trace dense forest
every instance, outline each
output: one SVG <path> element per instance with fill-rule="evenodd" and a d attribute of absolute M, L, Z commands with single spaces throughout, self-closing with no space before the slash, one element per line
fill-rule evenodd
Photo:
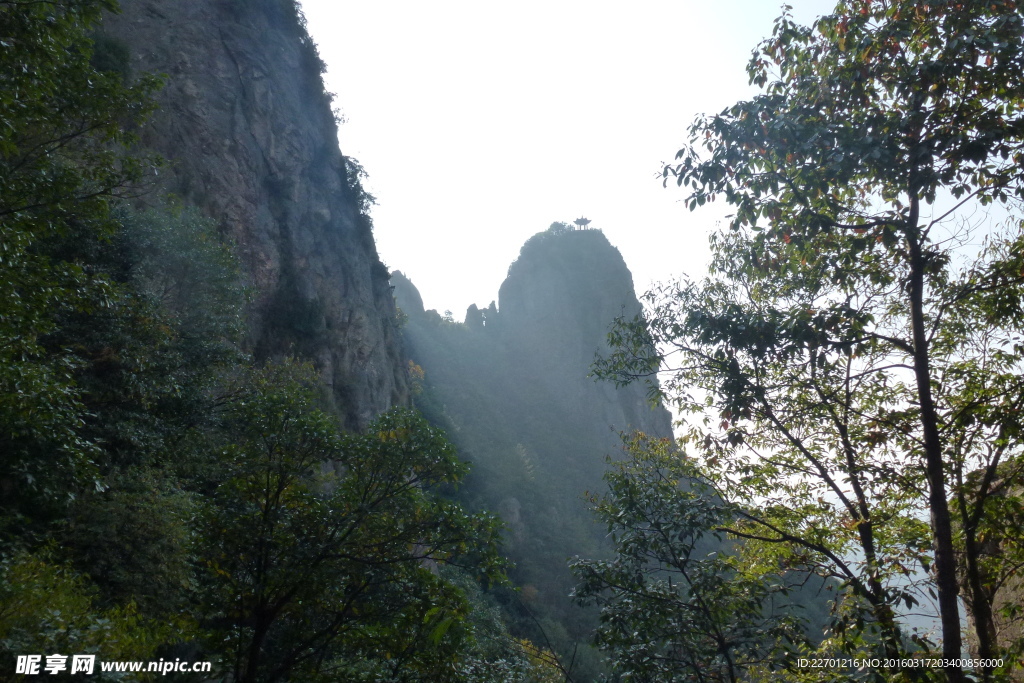
<path fill-rule="evenodd" d="M 526 243 L 494 305 L 470 308 L 463 323 L 424 309 L 408 279 L 393 276 L 397 310 L 376 252 L 359 163 L 341 156 L 319 58 L 294 0 L 182 0 L 180 16 L 215 21 L 227 77 L 209 92 L 181 73 L 211 65 L 185 58 L 166 74 L 138 68 L 179 38 L 142 18 L 160 15 L 163 0 L 126 0 L 122 23 L 116 0 L 0 0 L 0 679 L 109 680 L 452 682 L 1020 681 L 1024 675 L 1024 42 L 1024 10 L 1013 0 L 844 0 L 808 28 L 783 15 L 749 61 L 753 98 L 697 120 L 662 180 L 681 189 L 690 210 L 724 200 L 734 213 L 712 236 L 708 274 L 661 285 L 637 302 L 625 263 L 600 232 L 555 224 Z M 275 87 L 297 88 L 279 100 L 311 102 L 303 126 L 272 120 Z M 226 25 L 276 43 L 272 54 L 223 30 Z M 907 615 L 932 609 L 936 629 L 911 627 Z M 231 130 L 218 142 L 200 112 Z M 678 439 L 660 402 L 676 409 Z M 149 672 L 113 664 L 158 662 Z"/>
<path fill-rule="evenodd" d="M 161 79 L 130 72 L 125 45 L 98 32 L 101 12 L 113 2 L 0 2 L 2 157 L 0 200 L 0 426 L 0 544 L 0 678 L 36 673 L 74 679 L 71 655 L 97 655 L 94 676 L 109 680 L 154 680 L 161 675 L 102 671 L 109 661 L 211 662 L 212 673 L 175 676 L 195 680 L 551 680 L 542 649 L 512 639 L 481 588 L 505 583 L 496 519 L 487 513 L 470 514 L 437 492 L 464 479 L 466 467 L 442 434 L 408 409 L 394 408 L 356 433 L 347 430 L 318 373 L 301 353 L 254 356 L 247 319 L 254 296 L 233 246 L 202 213 L 154 188 L 162 162 L 137 144 Z M 362 193 L 353 173 L 348 191 L 358 206 Z"/>

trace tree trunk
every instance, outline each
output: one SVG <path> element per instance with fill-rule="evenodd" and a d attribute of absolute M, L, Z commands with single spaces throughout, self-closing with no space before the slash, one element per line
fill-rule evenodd
<path fill-rule="evenodd" d="M 959 589 L 952 538 L 951 520 L 946 490 L 942 446 L 938 431 L 936 411 L 931 392 L 928 345 L 923 313 L 925 257 L 922 250 L 922 237 L 917 226 L 919 200 L 913 198 L 908 222 L 907 241 L 909 253 L 911 319 L 914 367 L 924 440 L 925 469 L 929 488 L 929 507 L 935 557 L 934 561 L 942 634 L 942 657 L 947 661 L 944 670 L 949 681 L 956 683 L 965 681 L 963 670 L 959 667 L 950 665 L 962 656 L 962 648 L 958 599 Z"/>
<path fill-rule="evenodd" d="M 965 532 L 965 564 L 966 581 L 970 594 L 970 614 L 978 644 L 976 658 L 983 660 L 990 660 L 996 657 L 997 637 L 992 611 L 991 598 L 985 587 L 979 562 L 981 552 L 976 539 L 975 529 L 969 527 Z M 992 667 L 984 667 L 982 671 L 983 681 L 991 680 Z"/>
<path fill-rule="evenodd" d="M 254 628 L 254 632 L 249 644 L 246 655 L 244 669 L 239 676 L 239 683 L 255 683 L 263 644 L 270 627 L 273 617 L 265 618 L 265 615 L 258 615 L 256 619 L 256 624 Z"/>

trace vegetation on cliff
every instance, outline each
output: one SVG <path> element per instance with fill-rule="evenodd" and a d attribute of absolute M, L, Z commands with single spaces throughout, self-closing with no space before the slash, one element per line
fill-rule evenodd
<path fill-rule="evenodd" d="M 130 46 L 97 24 L 115 0 L 0 0 L 0 678 L 30 671 L 27 655 L 52 656 L 58 680 L 72 676 L 60 655 L 95 654 L 100 661 L 209 660 L 215 669 L 195 680 L 534 683 L 574 680 L 668 681 L 1013 680 L 1020 677 L 1024 498 L 1024 242 L 1018 209 L 1024 198 L 1024 13 L 1014 0 L 846 0 L 808 29 L 783 16 L 748 68 L 762 94 L 699 121 L 664 178 L 688 187 L 690 209 L 721 198 L 736 209 L 728 228 L 713 235 L 710 276 L 660 287 L 643 316 L 622 258 L 599 232 L 555 224 L 526 243 L 494 305 L 469 308 L 464 325 L 426 310 L 411 284 L 395 276 L 413 362 L 396 362 L 395 314 L 375 249 L 358 165 L 336 151 L 322 65 L 294 0 L 196 2 L 189 37 L 139 22 L 119 25 L 153 40 L 153 63 L 209 44 L 199 84 L 133 73 Z M 594 383 L 588 375 L 595 352 L 607 354 L 596 372 L 624 384 L 668 369 L 649 394 L 674 402 L 683 418 L 685 456 L 673 441 L 667 411 L 650 408 L 645 389 Z M 178 162 L 164 167 L 140 146 L 149 116 L 194 117 L 149 139 Z M 934 596 L 941 634 L 908 631 L 902 615 Z M 815 608 L 801 610 L 801 585 L 832 591 L 826 632 L 814 631 Z M 1007 206 L 1004 228 L 976 222 L 968 208 Z M 973 665 L 963 667 L 959 597 L 968 609 Z M 412 386 L 426 419 L 406 408 L 379 413 Z M 824 658 L 872 663 L 808 668 L 798 662 Z M 280 61 L 293 71 L 250 87 Z M 582 643 L 594 635 L 611 668 Z M 230 221 L 210 222 L 217 196 Z M 154 189 L 169 175 L 178 199 Z M 449 428 L 472 471 L 437 426 Z M 289 109 L 313 92 L 316 108 Z M 137 0 L 154 13 L 166 0 Z M 607 347 L 606 324 L 621 317 Z M 640 430 L 623 444 L 617 431 Z"/>
<path fill-rule="evenodd" d="M 215 674 L 236 680 L 525 681 L 551 678 L 542 651 L 512 638 L 491 612 L 476 582 L 503 582 L 495 518 L 485 513 L 470 514 L 438 493 L 463 479 L 467 468 L 440 432 L 406 409 L 387 412 L 358 434 L 346 433 L 325 399 L 319 372 L 287 358 L 254 364 L 245 345 L 248 291 L 234 250 L 196 209 L 155 198 L 146 183 L 156 163 L 132 144 L 151 106 L 156 79 L 126 73 L 117 42 L 91 39 L 102 10 L 116 10 L 116 3 L 87 0 L 23 1 L 0 2 L 0 452 L 0 675 L 7 680 L 30 655 L 98 655 L 97 675 L 110 660 L 211 660 Z M 145 192 L 156 209 L 136 211 L 124 199 Z M 70 676 L 70 659 L 56 665 L 60 679 Z"/>

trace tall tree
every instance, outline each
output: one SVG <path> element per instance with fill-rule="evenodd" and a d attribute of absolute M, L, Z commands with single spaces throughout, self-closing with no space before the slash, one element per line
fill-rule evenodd
<path fill-rule="evenodd" d="M 789 587 L 776 576 L 755 575 L 742 565 L 742 549 L 729 549 L 722 530 L 737 514 L 720 498 L 699 483 L 691 464 L 666 442 L 635 435 L 625 443 L 626 460 L 614 463 L 606 476 L 610 491 L 603 497 L 594 499 L 597 513 L 608 529 L 617 552 L 611 560 L 575 560 L 570 564 L 580 581 L 573 594 L 580 602 L 600 604 L 602 611 L 595 641 L 604 650 L 610 652 L 613 670 L 625 680 L 679 683 L 690 681 L 729 683 L 771 676 L 795 664 L 791 655 L 805 638 L 793 610 L 783 609 Z"/>
<path fill-rule="evenodd" d="M 500 578 L 502 563 L 497 554 L 497 521 L 487 514 L 469 515 L 460 506 L 435 496 L 430 489 L 459 480 L 466 470 L 443 435 L 410 411 L 397 410 L 380 417 L 364 435 L 342 436 L 334 419 L 315 409 L 316 375 L 300 366 L 287 365 L 258 372 L 228 412 L 228 422 L 234 431 L 223 454 L 230 475 L 219 485 L 204 516 L 201 561 L 206 570 L 204 602 L 209 605 L 213 647 L 224 650 L 236 681 L 284 681 L 333 671 L 347 680 L 356 680 L 355 672 L 335 670 L 361 660 L 401 672 L 407 680 L 422 680 L 454 665 L 467 634 L 461 626 L 468 606 L 462 593 L 431 571 L 438 563 L 472 567 L 482 576 Z"/>
<path fill-rule="evenodd" d="M 147 162 L 126 152 L 133 138 L 129 129 L 147 113 L 156 79 L 144 78 L 127 87 L 119 74 L 98 71 L 90 60 L 92 42 L 88 36 L 104 9 L 116 10 L 116 3 L 109 0 L 0 1 L 0 246 L 0 447 L 6 455 L 0 469 L 0 486 L 9 497 L 16 490 L 55 499 L 68 490 L 67 482 L 87 478 L 94 448 L 76 433 L 83 416 L 72 374 L 76 361 L 70 354 L 45 349 L 46 335 L 55 329 L 59 316 L 104 305 L 109 283 L 89 268 L 82 254 L 68 248 L 71 234 L 87 234 L 89 243 L 113 233 L 108 203 L 118 193 L 140 177 Z"/>
<path fill-rule="evenodd" d="M 704 456 L 704 472 L 726 495 L 745 502 L 752 513 L 733 533 L 779 548 L 784 562 L 805 565 L 842 578 L 871 614 L 888 655 L 903 650 L 895 604 L 919 599 L 907 586 L 914 560 L 931 572 L 942 626 L 942 651 L 947 679 L 962 682 L 958 573 L 958 542 L 980 658 L 997 655 L 991 611 L 991 588 L 979 567 L 979 530 L 993 521 L 995 498 L 1020 500 L 1023 331 L 1024 245 L 1017 216 L 1002 230 L 978 220 L 977 208 L 994 202 L 1017 206 L 1024 193 L 1024 16 L 1014 1 L 849 0 L 807 28 L 783 15 L 751 59 L 747 72 L 762 94 L 692 124 L 689 142 L 664 177 L 690 189 L 690 209 L 721 198 L 736 208 L 728 232 L 714 236 L 711 277 L 662 289 L 652 316 L 654 342 L 682 354 L 669 389 L 691 421 L 690 441 Z M 621 379 L 653 369 L 663 357 L 644 352 L 648 332 L 639 325 L 619 332 L 623 348 L 603 368 Z M 922 507 L 929 512 L 927 526 L 916 517 Z"/>

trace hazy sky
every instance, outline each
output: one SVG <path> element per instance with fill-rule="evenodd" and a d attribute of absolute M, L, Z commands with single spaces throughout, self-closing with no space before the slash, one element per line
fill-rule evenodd
<path fill-rule="evenodd" d="M 450 309 L 460 321 L 469 303 L 484 305 L 497 298 L 499 286 L 525 239 L 555 222 L 586 216 L 623 252 L 639 294 L 653 282 L 685 273 L 701 275 L 706 258 L 706 232 L 729 211 L 712 205 L 690 214 L 681 203 L 684 191 L 673 186 L 665 190 L 656 176 L 685 140 L 687 127 L 698 113 L 715 112 L 753 93 L 744 69 L 752 48 L 770 32 L 781 5 L 765 0 L 582 2 L 557 0 L 504 2 L 470 1 L 302 0 L 310 31 L 329 69 L 325 80 L 345 121 L 339 133 L 342 152 L 358 159 L 370 175 L 365 184 L 379 202 L 372 212 L 378 249 L 387 267 L 404 271 L 420 289 L 427 308 Z M 832 8 L 833 0 L 791 0 L 796 20 L 806 23 Z"/>

